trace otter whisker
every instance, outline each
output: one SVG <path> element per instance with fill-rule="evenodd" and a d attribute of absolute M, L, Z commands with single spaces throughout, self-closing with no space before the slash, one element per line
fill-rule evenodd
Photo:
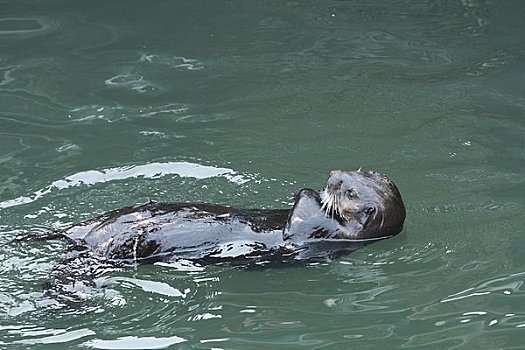
<path fill-rule="evenodd" d="M 334 217 L 333 216 L 334 198 L 330 193 L 328 196 L 328 201 L 326 209 L 326 215 Z"/>
<path fill-rule="evenodd" d="M 337 205 L 338 198 L 335 193 L 332 193 L 332 203 L 331 209 L 332 217 L 333 219 L 334 214 L 337 214 L 337 209 L 338 203 Z"/>
<path fill-rule="evenodd" d="M 333 200 L 333 196 L 329 193 L 327 189 L 325 189 L 321 194 L 321 199 L 322 203 L 321 210 L 323 210 L 328 217 L 329 213 L 330 212 L 332 211 Z"/>
<path fill-rule="evenodd" d="M 340 216 L 341 214 L 340 207 L 341 209 L 341 198 L 340 196 L 336 196 L 336 204 L 335 208 L 336 214 Z"/>
<path fill-rule="evenodd" d="M 321 200 L 322 204 L 320 209 L 325 212 L 325 215 L 330 217 L 334 220 L 334 216 L 341 216 L 342 212 L 341 209 L 342 201 L 341 197 L 334 193 L 332 193 L 325 188 L 321 193 Z"/>

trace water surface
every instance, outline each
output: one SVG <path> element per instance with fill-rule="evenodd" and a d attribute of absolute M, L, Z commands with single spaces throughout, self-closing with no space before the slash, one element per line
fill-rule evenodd
<path fill-rule="evenodd" d="M 2 1 L 0 26 L 0 347 L 15 349 L 93 348 L 98 349 L 393 349 L 518 349 L 525 345 L 525 269 L 523 212 L 525 208 L 525 25 L 522 19 L 525 4 L 520 1 L 153 1 L 74 2 L 50 1 Z M 153 200 L 214 202 L 241 207 L 283 208 L 289 206 L 294 192 L 301 187 L 321 188 L 330 170 L 362 168 L 385 172 L 398 184 L 409 211 L 405 231 L 393 239 L 377 243 L 341 259 L 297 267 L 245 270 L 221 266 L 152 265 L 107 273 L 80 309 L 61 308 L 43 295 L 41 285 L 66 248 L 65 241 L 11 243 L 15 237 L 53 230 L 122 206 Z"/>

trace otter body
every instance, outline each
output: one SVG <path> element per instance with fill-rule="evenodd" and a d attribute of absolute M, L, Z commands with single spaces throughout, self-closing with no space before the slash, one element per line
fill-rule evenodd
<path fill-rule="evenodd" d="M 164 261 L 172 259 L 198 260 L 232 258 L 277 250 L 282 238 L 282 232 L 289 210 L 271 210 L 249 209 L 241 210 L 223 206 L 199 203 L 148 203 L 135 207 L 127 207 L 107 213 L 96 219 L 76 225 L 64 231 L 65 235 L 74 241 L 76 245 L 84 247 L 100 257 L 110 260 L 132 261 L 141 262 Z"/>
<path fill-rule="evenodd" d="M 304 254 L 323 241 L 326 251 L 316 251 L 317 257 L 322 258 L 330 255 L 335 249 L 320 238 L 319 234 L 335 233 L 343 227 L 321 210 L 320 197 L 318 192 L 308 189 L 304 189 L 296 194 L 296 204 L 292 210 L 239 209 L 211 204 L 197 203 L 149 203 L 134 207 L 128 207 L 109 212 L 97 218 L 72 226 L 62 233 L 75 244 L 77 250 L 87 250 L 96 257 L 121 263 L 148 263 L 181 259 L 204 263 L 214 263 L 235 260 L 242 264 L 252 260 L 261 264 L 270 262 L 313 258 L 312 254 Z M 338 241 L 338 247 L 345 250 L 351 247 L 356 249 L 373 240 L 347 239 L 346 246 Z"/>
<path fill-rule="evenodd" d="M 72 241 L 76 253 L 55 266 L 48 288 L 63 291 L 63 285 L 81 280 L 89 285 L 98 272 L 97 266 L 118 266 L 141 263 L 172 262 L 181 260 L 199 263 L 248 263 L 265 264 L 271 262 L 288 263 L 329 257 L 358 249 L 366 244 L 393 236 L 402 230 L 405 217 L 405 209 L 397 187 L 386 177 L 374 172 L 349 172 L 333 171 L 323 190 L 302 189 L 295 194 L 293 207 L 289 210 L 237 209 L 218 205 L 198 203 L 148 203 L 140 206 L 117 209 L 90 220 L 74 225 L 60 233 Z"/>

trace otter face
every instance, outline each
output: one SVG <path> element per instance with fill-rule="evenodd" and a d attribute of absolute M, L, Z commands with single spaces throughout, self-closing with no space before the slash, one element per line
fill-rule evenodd
<path fill-rule="evenodd" d="M 373 238 L 384 237 L 397 234 L 402 230 L 406 212 L 401 196 L 395 184 L 385 176 L 375 172 L 363 172 L 359 170 L 351 172 L 332 171 L 325 187 L 320 193 L 322 208 L 328 216 L 339 222 L 343 228 L 338 234 L 338 238 Z"/>

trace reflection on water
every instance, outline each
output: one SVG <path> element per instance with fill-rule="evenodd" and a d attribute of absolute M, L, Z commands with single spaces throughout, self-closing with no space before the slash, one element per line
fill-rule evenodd
<path fill-rule="evenodd" d="M 100 170 L 92 170 L 80 172 L 66 177 L 64 180 L 59 180 L 55 181 L 50 185 L 43 189 L 36 191 L 32 197 L 20 197 L 10 200 L 0 202 L 0 208 L 7 208 L 33 202 L 55 190 L 61 190 L 77 186 L 88 186 L 110 181 L 131 179 L 139 177 L 153 179 L 157 179 L 166 175 L 175 174 L 181 177 L 191 177 L 199 179 L 221 176 L 236 184 L 242 184 L 249 181 L 245 176 L 236 174 L 232 169 L 224 168 L 220 168 L 185 162 L 170 162 L 168 163 L 155 163 L 142 165 L 112 168 Z"/>
<path fill-rule="evenodd" d="M 523 4 L 519 2 L 459 1 L 262 1 L 195 1 L 151 3 L 129 1 L 120 3 L 4 2 L 0 16 L 0 281 L 0 348 L 19 349 L 93 348 L 98 349 L 196 348 L 200 349 L 325 348 L 515 349 L 523 347 L 525 324 L 523 211 L 525 207 L 525 132 Z M 13 238 L 42 233 L 95 216 L 112 209 L 149 200 L 214 202 L 239 207 L 289 208 L 293 192 L 303 187 L 321 188 L 330 170 L 362 168 L 386 172 L 399 186 L 408 209 L 406 230 L 400 235 L 336 260 L 302 266 L 243 270 L 222 266 L 201 266 L 182 261 L 106 272 L 95 288 L 85 290 L 86 303 L 76 308 L 64 307 L 43 294 L 42 285 L 67 248 L 67 241 L 15 242 Z"/>
<path fill-rule="evenodd" d="M 127 337 L 120 337 L 114 340 L 102 340 L 96 339 L 83 343 L 82 345 L 89 348 L 102 349 L 160 349 L 165 348 L 174 344 L 182 343 L 186 341 L 183 337 L 174 336 L 165 338 L 151 337 L 143 337 L 129 336 Z"/>

